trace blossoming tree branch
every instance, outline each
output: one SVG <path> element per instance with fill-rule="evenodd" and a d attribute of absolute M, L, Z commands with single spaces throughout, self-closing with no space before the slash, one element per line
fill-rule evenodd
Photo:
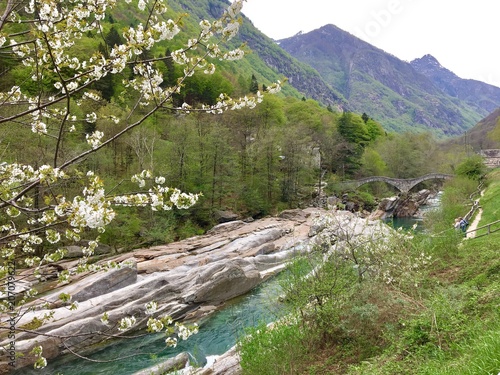
<path fill-rule="evenodd" d="M 37 319 L 42 325 L 52 318 L 50 310 L 40 302 L 27 304 L 38 294 L 34 287 L 19 294 L 9 288 L 21 280 L 20 270 L 30 269 L 32 276 L 40 277 L 43 266 L 62 260 L 68 246 L 93 232 L 96 237 L 90 240 L 77 267 L 59 273 L 59 284 L 69 283 L 73 274 L 118 266 L 114 264 L 96 266 L 88 262 L 99 243 L 99 236 L 116 216 L 115 206 L 149 207 L 154 211 L 188 208 L 197 202 L 200 194 L 186 193 L 167 186 L 165 178 L 146 170 L 130 177 L 137 187 L 134 191 L 116 194 L 107 191 L 105 182 L 92 170 L 80 170 L 83 161 L 142 124 L 158 111 L 189 113 L 195 111 L 217 114 L 245 107 L 252 108 L 263 99 L 263 92 L 235 100 L 222 92 L 216 103 L 196 106 L 175 103 L 174 96 L 182 92 L 186 79 L 195 74 L 211 75 L 215 72 L 217 60 L 239 60 L 245 55 L 242 48 L 228 49 L 224 47 L 238 33 L 241 22 L 239 15 L 244 0 L 233 1 L 218 20 L 201 20 L 197 35 L 182 41 L 183 47 L 175 50 L 168 56 L 154 57 L 152 53 L 154 47 L 178 37 L 184 15 L 172 20 L 167 17 L 167 5 L 165 0 L 5 0 L 0 5 L 0 54 L 23 66 L 25 76 L 19 77 L 12 87 L 0 90 L 0 128 L 16 127 L 19 131 L 36 134 L 44 146 L 44 157 L 35 164 L 18 163 L 11 160 L 0 162 L 0 243 L 1 313 L 0 332 L 6 352 L 9 344 L 6 333 L 14 335 L 27 330 L 17 327 L 15 322 L 29 311 L 44 311 Z M 88 57 L 79 52 L 78 44 L 85 38 L 103 39 L 103 20 L 124 3 L 135 8 L 141 23 L 122 31 L 123 43 L 116 44 L 105 53 L 97 50 Z M 198 328 L 173 325 L 171 317 L 157 315 L 157 303 L 151 300 L 143 309 L 150 317 L 146 325 L 150 332 L 167 331 L 166 345 L 176 345 L 176 336 L 185 339 Z M 126 105 L 114 103 L 120 109 L 111 115 L 92 110 L 103 99 L 94 85 L 110 76 L 121 78 Z M 182 74 L 173 85 L 165 87 L 158 65 L 166 60 L 182 67 Z M 113 322 L 105 312 L 101 321 L 109 326 L 108 335 L 129 330 L 136 322 L 134 315 Z M 82 147 L 70 150 L 65 144 L 83 129 L 87 129 Z M 41 345 L 31 349 L 35 367 L 44 367 L 46 362 Z M 71 309 L 78 309 L 78 302 L 71 302 L 71 296 L 63 294 L 59 297 Z M 80 194 L 68 193 L 67 184 L 80 185 Z M 267 92 L 276 93 L 281 89 L 279 81 L 267 88 Z M 113 131 L 107 132 L 105 124 L 114 123 Z"/>

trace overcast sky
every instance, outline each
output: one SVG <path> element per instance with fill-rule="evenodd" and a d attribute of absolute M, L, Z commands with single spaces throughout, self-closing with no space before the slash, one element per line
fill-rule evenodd
<path fill-rule="evenodd" d="M 496 0 L 302 0 L 247 0 L 243 8 L 243 12 L 261 32 L 274 39 L 280 39 L 292 36 L 301 31 L 308 32 L 328 24 L 332 24 L 403 60 L 409 61 L 430 53 L 444 66 L 462 78 L 475 79 L 500 87 L 500 1 Z"/>

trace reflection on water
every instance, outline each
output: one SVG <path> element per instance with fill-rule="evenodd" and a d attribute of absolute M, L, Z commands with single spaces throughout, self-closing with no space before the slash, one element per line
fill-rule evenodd
<path fill-rule="evenodd" d="M 391 226 L 396 229 L 403 228 L 401 229 L 407 230 L 412 229 L 412 228 L 415 224 L 416 226 L 415 230 L 420 231 L 424 230 L 423 224 L 423 220 L 422 218 L 410 217 L 398 217 L 394 218 L 388 218 L 384 220 L 385 223 Z"/>
<path fill-rule="evenodd" d="M 15 374 L 65 374 L 78 375 L 117 374 L 124 375 L 131 374 L 159 363 L 182 352 L 188 352 L 192 358 L 192 362 L 200 366 L 205 364 L 207 356 L 223 354 L 233 346 L 247 327 L 255 326 L 262 322 L 270 323 L 284 314 L 284 306 L 278 302 L 278 297 L 281 291 L 278 278 L 276 277 L 256 288 L 248 294 L 234 299 L 228 302 L 223 309 L 209 316 L 205 321 L 199 322 L 200 328 L 199 333 L 184 341 L 180 341 L 176 348 L 165 349 L 165 334 L 152 334 L 136 339 L 122 340 L 91 355 L 90 359 L 98 361 L 124 357 L 140 353 L 158 353 L 155 357 L 149 354 L 135 355 L 129 358 L 108 363 L 92 362 L 78 358 L 69 354 L 50 361 L 48 366 L 42 370 L 35 370 L 31 368 L 19 370 Z"/>

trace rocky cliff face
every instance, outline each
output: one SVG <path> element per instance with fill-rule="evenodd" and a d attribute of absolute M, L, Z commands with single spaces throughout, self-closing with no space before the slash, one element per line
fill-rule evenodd
<path fill-rule="evenodd" d="M 397 131 L 410 130 L 415 128 L 428 130 L 441 135 L 457 135 L 476 124 L 487 112 L 483 107 L 474 106 L 441 90 L 430 78 L 419 72 L 409 63 L 401 60 L 375 47 L 332 25 L 326 25 L 319 29 L 279 41 L 280 46 L 297 59 L 315 68 L 326 82 L 341 92 L 348 102 L 347 108 L 360 113 L 364 112 L 381 123 L 387 129 Z"/>

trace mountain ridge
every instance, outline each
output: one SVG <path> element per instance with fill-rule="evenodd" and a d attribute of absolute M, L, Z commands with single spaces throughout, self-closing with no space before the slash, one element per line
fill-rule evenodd
<path fill-rule="evenodd" d="M 500 106 L 500 88 L 484 82 L 472 79 L 463 79 L 448 69 L 442 66 L 436 58 L 430 54 L 426 54 L 421 58 L 414 59 L 410 63 L 415 70 L 429 78 L 436 86 L 449 95 L 463 100 L 471 105 L 486 110 L 489 114 Z"/>
<path fill-rule="evenodd" d="M 329 24 L 308 33 L 297 34 L 292 37 L 278 40 L 279 45 L 294 57 L 316 69 L 326 82 L 340 91 L 347 100 L 347 108 L 360 113 L 364 112 L 382 123 L 386 129 L 395 131 L 416 130 L 421 131 L 430 130 L 440 136 L 453 136 L 461 134 L 472 127 L 491 111 L 477 104 L 446 93 L 427 76 L 416 70 L 412 65 L 358 38 L 334 25 Z"/>

